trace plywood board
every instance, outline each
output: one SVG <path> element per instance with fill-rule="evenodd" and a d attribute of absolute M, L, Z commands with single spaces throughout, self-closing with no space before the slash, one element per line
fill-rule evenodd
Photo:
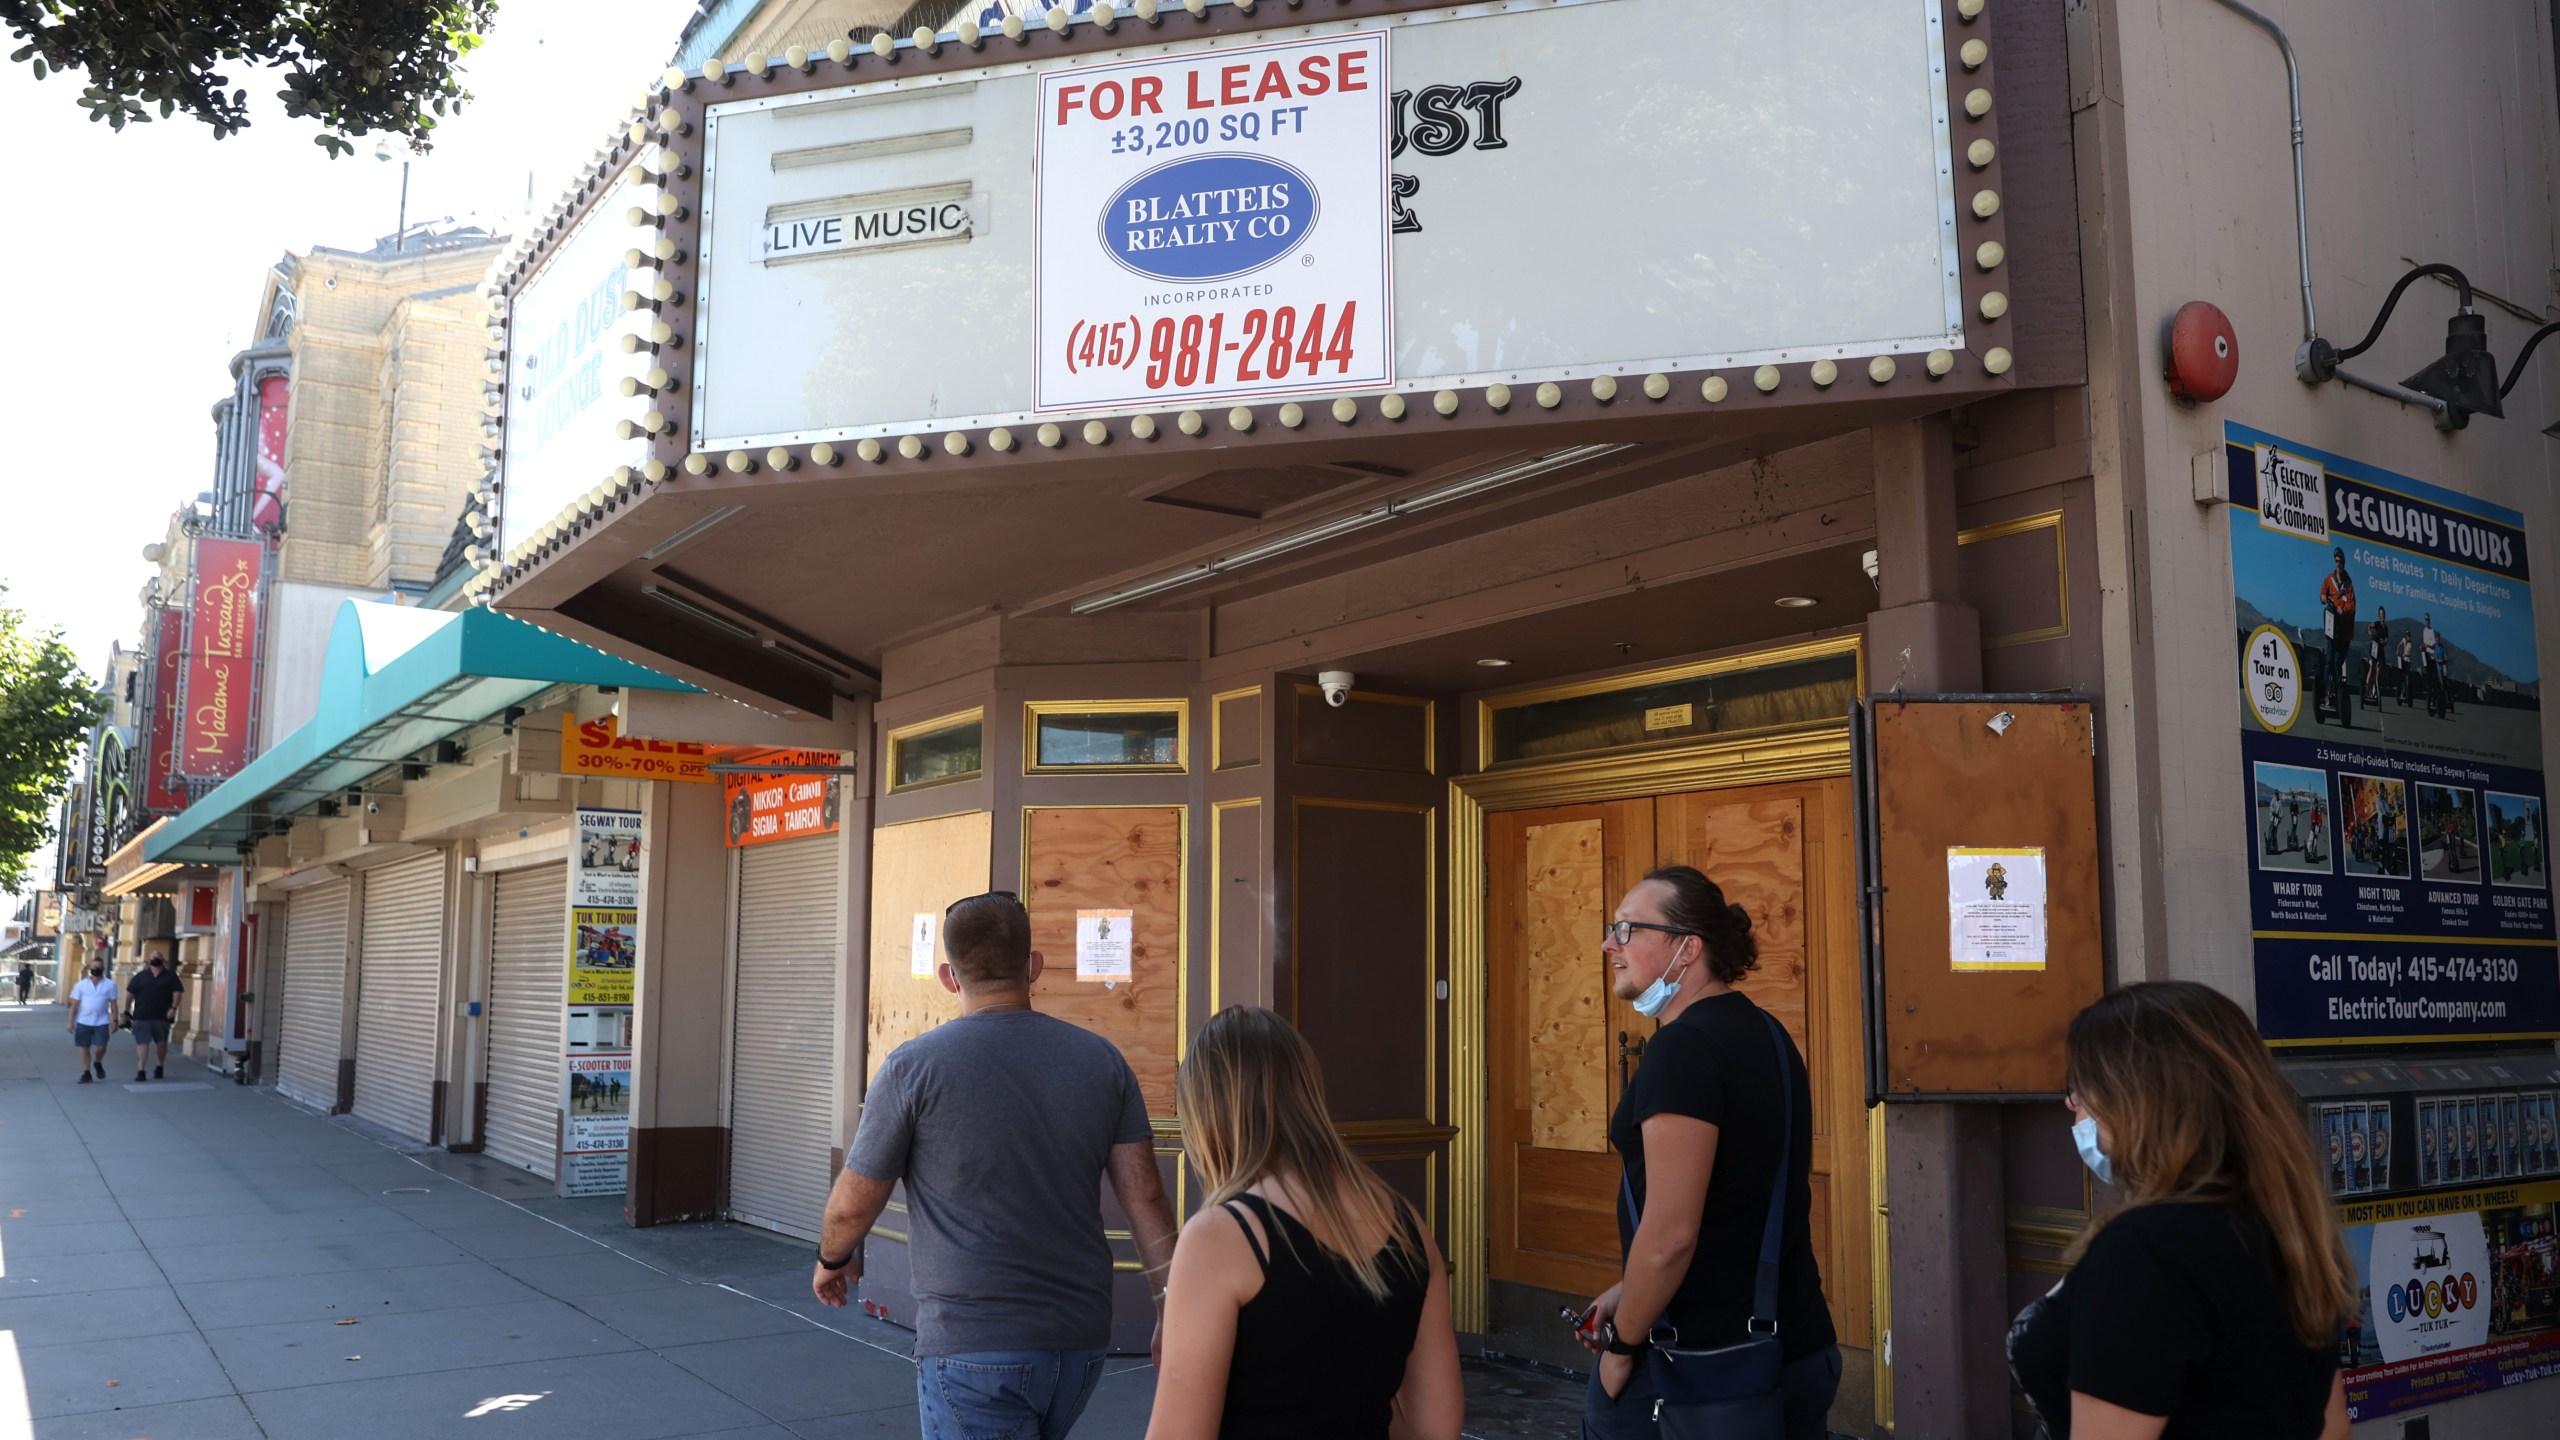
<path fill-rule="evenodd" d="M 894 1047 L 959 1014 L 959 999 L 934 978 L 911 974 L 910 957 L 913 916 L 930 913 L 937 921 L 952 902 L 988 890 L 991 861 L 991 816 L 981 810 L 888 826 L 874 832 L 870 930 L 870 983 L 867 1009 L 866 1084 Z"/>
<path fill-rule="evenodd" d="M 1530 1145 L 1548 1149 L 1595 1152 L 1606 1150 L 1605 972 L 1597 939 L 1607 903 L 1602 894 L 1603 824 L 1597 817 L 1525 827 L 1526 893 L 1523 899 L 1524 945 L 1528 985 Z"/>
<path fill-rule="evenodd" d="M 1656 806 L 1659 864 L 1690 864 L 1704 873 L 1749 914 L 1758 948 L 1758 963 L 1738 987 L 1783 1023 L 1804 1053 L 1813 1055 L 1808 1033 L 1804 817 L 1803 799 L 1798 794 L 1757 791 L 1742 795 L 1699 792 L 1661 797 Z"/>
<path fill-rule="evenodd" d="M 1047 968 L 1032 992 L 1036 1008 L 1108 1038 L 1118 1046 L 1136 1073 L 1151 1116 L 1173 1115 L 1175 1066 L 1179 1049 L 1184 810 L 1180 807 L 1049 807 L 1024 810 L 1023 899 L 1030 912 L 1033 948 L 1042 953 Z M 1076 912 L 1089 909 L 1132 912 L 1131 979 L 1110 984 L 1076 979 Z"/>
<path fill-rule="evenodd" d="M 1875 702 L 1872 715 L 1882 942 L 1882 1089 L 1887 1096 L 2059 1094 L 2063 1085 L 2064 1039 L 2071 1017 L 2101 994 L 2104 985 L 2094 767 L 2094 714 L 2085 702 L 1887 700 Z M 2043 847 L 2047 889 L 2047 962 L 2042 970 L 1954 971 L 1950 965 L 1949 847 Z"/>

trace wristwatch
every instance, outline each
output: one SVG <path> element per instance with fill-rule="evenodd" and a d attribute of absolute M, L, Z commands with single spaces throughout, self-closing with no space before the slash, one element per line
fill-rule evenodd
<path fill-rule="evenodd" d="M 1623 1356 L 1637 1356 L 1645 1352 L 1650 1346 L 1649 1338 L 1641 1337 L 1630 1343 L 1621 1338 L 1614 1325 L 1614 1321 L 1603 1321 L 1599 1330 L 1602 1348 L 1606 1353 Z"/>
<path fill-rule="evenodd" d="M 859 1253 L 859 1245 L 853 1250 L 848 1252 L 842 1260 L 831 1262 L 824 1256 L 823 1247 L 817 1247 L 816 1260 L 819 1267 L 832 1272 L 838 1272 L 847 1269 Z"/>

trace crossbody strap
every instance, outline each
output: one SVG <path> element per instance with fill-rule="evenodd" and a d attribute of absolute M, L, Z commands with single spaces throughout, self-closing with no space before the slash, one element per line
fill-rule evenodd
<path fill-rule="evenodd" d="M 1778 1021 L 1763 1010 L 1763 1017 L 1771 1032 L 1775 1056 L 1779 1064 L 1781 1104 L 1781 1150 L 1765 1218 L 1755 1280 L 1753 1310 L 1745 1328 L 1753 1333 L 1774 1335 L 1778 1329 L 1777 1311 L 1784 1204 L 1792 1172 L 1793 1093 L 1794 1069 L 1788 1062 L 1788 1039 Z M 1622 1167 L 1621 1202 L 1631 1230 L 1640 1225 L 1641 1215 L 1632 1193 L 1631 1178 Z M 1657 1321 L 1657 1329 L 1671 1328 Z"/>

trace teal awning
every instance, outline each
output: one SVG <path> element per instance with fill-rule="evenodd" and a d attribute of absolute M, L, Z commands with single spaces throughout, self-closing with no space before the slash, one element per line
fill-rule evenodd
<path fill-rule="evenodd" d="M 317 709 L 312 720 L 269 746 L 247 766 L 167 822 L 145 845 L 144 858 L 154 862 L 233 863 L 244 846 L 279 829 L 285 818 L 390 766 L 410 761 L 436 744 L 560 684 L 690 692 L 696 687 L 504 614 L 477 606 L 454 614 L 350 599 L 336 617 L 325 659 Z"/>

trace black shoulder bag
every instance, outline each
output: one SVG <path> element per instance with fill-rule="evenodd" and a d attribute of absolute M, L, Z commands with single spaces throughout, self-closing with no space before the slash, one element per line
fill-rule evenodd
<path fill-rule="evenodd" d="M 1647 1362 L 1657 1396 L 1654 1414 L 1663 1440 L 1780 1440 L 1783 1416 L 1780 1393 L 1782 1360 L 1777 1313 L 1783 1212 L 1792 1165 L 1792 1070 L 1785 1033 L 1776 1020 L 1763 1012 L 1778 1057 L 1781 1083 L 1781 1150 L 1766 1216 L 1757 1269 L 1752 1310 L 1743 1340 L 1709 1349 L 1681 1348 L 1676 1328 L 1659 1318 L 1653 1328 Z M 1622 1175 L 1621 1201 L 1633 1223 L 1640 1220 L 1629 1180 Z"/>

